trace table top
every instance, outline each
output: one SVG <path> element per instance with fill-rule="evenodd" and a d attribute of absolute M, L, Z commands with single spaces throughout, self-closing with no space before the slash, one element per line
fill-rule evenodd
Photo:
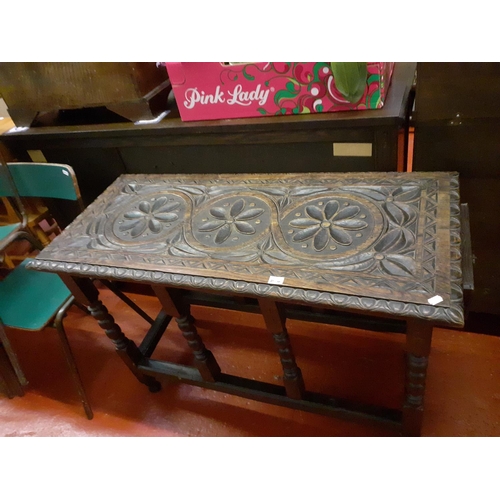
<path fill-rule="evenodd" d="M 297 302 L 363 310 L 399 316 L 413 316 L 456 325 L 463 325 L 458 177 L 455 173 L 432 172 L 428 173 L 375 173 L 349 174 L 329 173 L 269 175 L 122 175 L 37 256 L 32 267 L 60 273 L 190 287 L 272 297 Z"/>

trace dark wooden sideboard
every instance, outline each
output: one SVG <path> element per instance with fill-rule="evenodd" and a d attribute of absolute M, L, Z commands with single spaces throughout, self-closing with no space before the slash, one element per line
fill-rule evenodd
<path fill-rule="evenodd" d="M 457 171 L 460 175 L 460 201 L 469 204 L 472 248 L 475 257 L 474 276 L 475 288 L 469 311 L 498 315 L 500 310 L 500 219 L 496 215 L 500 193 L 500 103 L 498 97 L 500 90 L 500 63 L 418 63 L 415 111 L 412 120 L 415 127 L 414 171 Z M 498 327 L 490 332 L 498 335 Z"/>
<path fill-rule="evenodd" d="M 48 162 L 70 164 L 75 170 L 85 204 L 89 204 L 122 173 L 260 173 L 397 171 L 398 161 L 402 165 L 405 152 L 401 131 L 408 124 L 409 93 L 414 79 L 416 63 L 397 63 L 386 102 L 382 109 L 374 110 L 249 119 L 182 122 L 174 105 L 167 116 L 157 124 L 136 125 L 130 122 L 124 123 L 32 127 L 25 131 L 4 133 L 0 138 L 19 161 L 30 161 L 29 151 L 41 151 Z M 371 144 L 371 156 L 334 155 L 333 143 L 356 143 Z"/>

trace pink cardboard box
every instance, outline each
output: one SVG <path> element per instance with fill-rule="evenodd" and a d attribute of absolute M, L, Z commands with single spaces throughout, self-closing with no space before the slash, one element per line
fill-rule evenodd
<path fill-rule="evenodd" d="M 383 107 L 395 63 L 374 62 L 366 63 L 340 63 L 318 62 L 295 63 L 273 62 L 243 63 L 195 62 L 168 62 L 166 66 L 174 91 L 175 98 L 183 121 L 205 120 L 328 112 L 351 110 L 379 109 Z"/>

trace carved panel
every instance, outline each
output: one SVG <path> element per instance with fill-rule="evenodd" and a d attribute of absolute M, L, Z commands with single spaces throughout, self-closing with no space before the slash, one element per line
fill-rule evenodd
<path fill-rule="evenodd" d="M 119 178 L 38 256 L 40 260 L 117 268 L 115 278 L 127 273 L 127 269 L 264 283 L 272 276 L 284 277 L 285 286 L 427 305 L 429 298 L 439 294 L 444 301 L 436 308 L 461 307 L 458 196 L 458 178 L 451 173 L 410 174 L 365 174 L 239 175 L 126 175 Z"/>

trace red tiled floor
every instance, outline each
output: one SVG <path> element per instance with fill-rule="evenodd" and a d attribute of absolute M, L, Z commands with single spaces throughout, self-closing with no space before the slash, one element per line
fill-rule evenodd
<path fill-rule="evenodd" d="M 92 317 L 73 307 L 64 323 L 96 417 L 90 422 L 85 417 L 62 356 L 55 331 L 48 329 L 38 332 L 9 331 L 9 337 L 30 382 L 25 396 L 11 399 L 0 394 L 0 436 L 396 436 L 392 429 L 374 423 L 355 423 L 252 401 L 183 384 L 165 384 L 161 392 L 152 394 L 136 380 L 117 356 L 112 345 Z M 500 338 L 444 329 L 435 329 L 429 366 L 423 436 L 500 436 Z M 340 327 L 289 321 L 288 326 L 294 349 L 308 389 L 347 398 L 396 408 L 400 405 L 403 389 L 403 335 L 368 332 Z M 212 349 L 224 372 L 276 383 L 281 379 L 281 366 L 272 342 L 259 315 L 199 307 L 192 307 L 199 331 L 208 348 Z M 138 343 L 149 325 L 127 308 L 110 292 L 102 290 L 102 299 L 126 334 Z M 155 352 L 155 358 L 190 364 L 191 354 L 174 323 L 170 325 Z M 153 316 L 160 307 L 154 297 L 130 295 Z"/>

